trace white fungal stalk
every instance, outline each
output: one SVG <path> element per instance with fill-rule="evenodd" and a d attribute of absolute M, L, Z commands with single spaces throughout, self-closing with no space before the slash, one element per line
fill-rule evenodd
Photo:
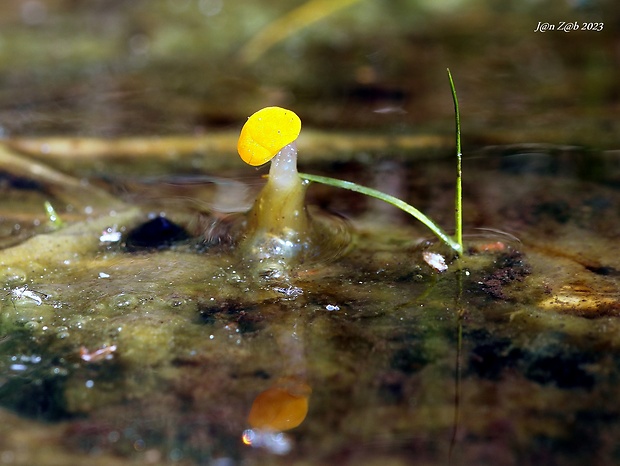
<path fill-rule="evenodd" d="M 268 182 L 278 189 L 297 189 L 301 181 L 298 174 L 297 167 L 297 151 L 296 142 L 294 141 L 281 149 L 275 157 L 271 160 L 271 164 Z"/>

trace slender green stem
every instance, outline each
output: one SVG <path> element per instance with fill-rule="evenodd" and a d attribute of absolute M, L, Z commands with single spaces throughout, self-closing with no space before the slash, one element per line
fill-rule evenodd
<path fill-rule="evenodd" d="M 299 173 L 300 178 L 310 181 L 315 182 L 350 190 L 382 200 L 408 213 L 421 222 L 426 226 L 447 245 L 460 255 L 462 252 L 462 245 L 454 240 L 447 234 L 429 218 L 416 208 L 397 198 L 377 190 L 356 184 L 356 183 L 323 176 Z"/>
<path fill-rule="evenodd" d="M 463 220 L 462 191 L 462 161 L 461 138 L 461 131 L 459 107 L 457 95 L 451 72 L 450 73 L 449 67 L 447 70 L 453 98 L 455 111 L 456 140 L 457 162 L 457 169 L 455 203 L 455 238 L 459 246 L 458 252 L 459 256 L 463 254 L 463 238 L 462 240 Z"/>
<path fill-rule="evenodd" d="M 463 337 L 463 321 L 464 311 L 462 303 L 463 287 L 463 273 L 460 262 L 456 273 L 457 281 L 457 293 L 455 303 L 457 311 L 457 347 L 455 369 L 454 417 L 453 420 L 453 430 L 450 442 L 448 464 L 452 464 L 452 460 L 457 439 L 460 417 L 461 383 L 461 364 Z M 449 67 L 447 71 L 453 99 L 455 112 L 456 142 L 457 161 L 455 199 L 455 238 L 459 245 L 458 255 L 462 257 L 463 251 L 463 242 L 462 235 L 463 225 L 462 186 L 462 159 L 460 115 L 457 95 L 453 79 Z"/>

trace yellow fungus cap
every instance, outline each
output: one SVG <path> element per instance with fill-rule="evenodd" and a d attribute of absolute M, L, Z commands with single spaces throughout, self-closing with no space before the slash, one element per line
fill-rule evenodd
<path fill-rule="evenodd" d="M 268 162 L 284 147 L 297 139 L 301 129 L 301 120 L 293 111 L 278 107 L 266 107 L 251 115 L 243 127 L 237 145 L 239 155 L 248 165 L 257 166 Z"/>

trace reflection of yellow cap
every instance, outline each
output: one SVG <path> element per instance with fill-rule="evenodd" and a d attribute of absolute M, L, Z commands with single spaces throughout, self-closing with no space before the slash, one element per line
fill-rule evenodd
<path fill-rule="evenodd" d="M 300 425 L 306 417 L 308 410 L 308 400 L 312 390 L 307 384 L 299 381 L 294 382 L 290 381 L 288 383 L 274 386 L 260 393 L 256 398 L 253 403 L 248 419 L 250 426 L 255 429 L 266 429 L 276 431 L 285 431 L 296 427 Z"/>
<path fill-rule="evenodd" d="M 268 162 L 284 147 L 297 139 L 301 129 L 301 120 L 293 111 L 278 107 L 266 107 L 251 115 L 243 127 L 237 145 L 239 156 L 250 165 L 257 166 Z"/>

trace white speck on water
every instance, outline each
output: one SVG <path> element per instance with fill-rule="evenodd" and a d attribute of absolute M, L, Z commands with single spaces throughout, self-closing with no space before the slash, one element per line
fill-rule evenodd
<path fill-rule="evenodd" d="M 122 237 L 122 233 L 117 229 L 117 225 L 116 224 L 111 227 L 109 227 L 102 231 L 101 235 L 98 240 L 103 243 L 111 243 L 120 241 Z"/>
<path fill-rule="evenodd" d="M 425 262 L 434 269 L 439 272 L 445 272 L 448 268 L 445 262 L 445 258 L 441 254 L 428 251 L 424 251 L 422 255 Z"/>

